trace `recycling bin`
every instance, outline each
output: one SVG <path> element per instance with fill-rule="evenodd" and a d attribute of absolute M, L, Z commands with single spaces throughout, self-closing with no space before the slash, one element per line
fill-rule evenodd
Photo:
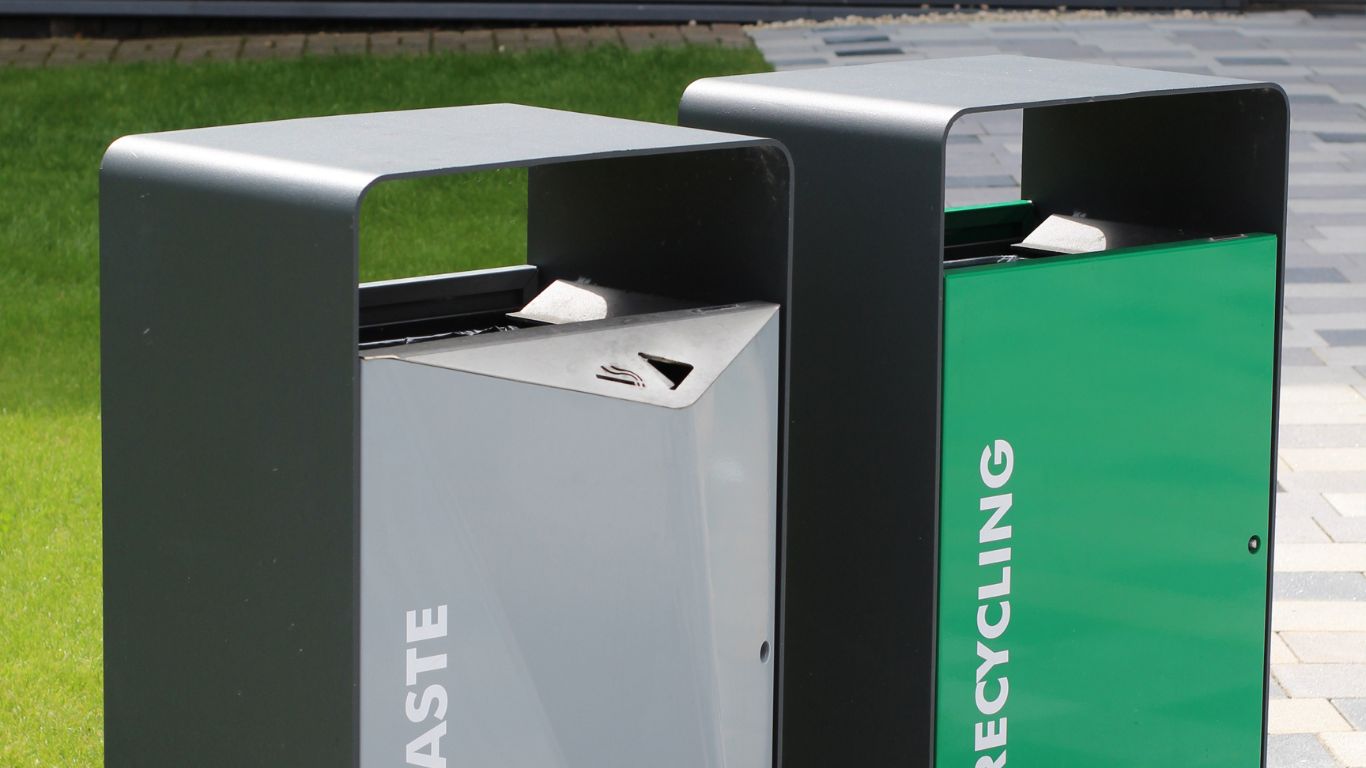
<path fill-rule="evenodd" d="M 787 155 L 773 141 L 509 104 L 294 120 L 125 137 L 108 149 L 101 171 L 106 763 L 110 766 L 656 766 L 772 766 L 776 561 L 782 505 L 790 208 Z M 526 265 L 358 284 L 358 211 L 366 191 L 380 181 L 511 167 L 528 167 Z"/>
<path fill-rule="evenodd" d="M 877 64 L 704 79 L 688 87 L 680 107 L 681 124 L 777 138 L 790 150 L 795 177 L 793 324 L 788 498 L 783 561 L 779 749 L 784 768 L 833 765 L 1001 768 L 1006 765 L 1247 766 L 1263 764 L 1275 469 L 1278 346 L 1285 225 L 1288 109 L 1276 84 L 1009 56 Z M 950 127 L 962 115 L 1022 108 L 1022 200 L 944 210 L 945 161 Z"/>

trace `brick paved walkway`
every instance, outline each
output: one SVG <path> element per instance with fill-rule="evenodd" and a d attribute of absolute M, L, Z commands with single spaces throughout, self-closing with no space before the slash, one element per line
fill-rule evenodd
<path fill-rule="evenodd" d="M 1284 343 L 1279 506 L 1272 658 L 1274 689 L 1270 712 L 1270 768 L 1366 766 L 1366 84 L 1366 16 L 1315 19 L 1298 12 L 1239 17 L 1177 20 L 1131 19 L 1075 21 L 1064 18 L 1026 23 L 905 23 L 758 29 L 751 33 L 770 62 L 780 68 L 838 65 L 907 58 L 1013 53 L 1278 81 L 1292 98 L 1291 192 Z M 1001 113 L 960 123 L 951 139 L 947 197 L 951 205 L 1017 198 L 1020 173 L 1020 113 Z"/>
<path fill-rule="evenodd" d="M 68 38 L 46 39 L 0 39 L 0 66 L 40 67 L 115 62 L 176 60 L 182 62 L 217 60 L 284 58 L 325 55 L 364 54 L 379 56 L 411 55 L 418 56 L 447 52 L 516 52 L 548 48 L 578 49 L 607 44 L 623 45 L 629 49 L 689 45 L 747 47 L 753 44 L 738 24 L 698 24 L 690 25 L 573 27 L 451 31 L 414 31 L 359 33 L 333 33 L 137 39 L 124 41 Z"/>

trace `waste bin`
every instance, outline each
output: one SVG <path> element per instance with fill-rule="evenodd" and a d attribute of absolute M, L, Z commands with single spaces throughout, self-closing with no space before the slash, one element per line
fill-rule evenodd
<path fill-rule="evenodd" d="M 1275 84 L 1009 56 L 988 56 L 700 79 L 682 97 L 681 124 L 779 138 L 792 155 L 795 181 L 793 301 L 803 312 L 793 327 L 788 502 L 783 563 L 779 748 L 784 768 L 833 765 L 910 766 L 1097 765 L 1249 766 L 1263 762 L 1281 271 L 1285 219 L 1288 115 L 1285 96 Z M 1023 200 L 944 210 L 945 157 L 950 127 L 964 114 L 1023 108 Z"/>
<path fill-rule="evenodd" d="M 790 199 L 787 156 L 773 141 L 509 104 L 285 121 L 126 137 L 108 149 L 101 172 L 106 758 L 108 766 L 687 766 L 772 765 L 774 603 L 781 492 Z M 529 167 L 527 265 L 357 285 L 359 202 L 377 181 L 509 167 Z"/>

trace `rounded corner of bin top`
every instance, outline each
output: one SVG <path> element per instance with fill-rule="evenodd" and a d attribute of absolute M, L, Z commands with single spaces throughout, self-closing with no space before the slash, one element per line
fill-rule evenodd
<path fill-rule="evenodd" d="M 121 145 L 129 136 L 120 136 L 108 144 L 102 153 L 98 165 L 98 169 L 102 173 L 110 166 L 111 160 L 116 164 L 124 150 Z"/>
<path fill-rule="evenodd" d="M 134 160 L 139 156 L 139 146 L 143 145 L 147 136 L 146 134 L 131 134 L 121 136 L 113 140 L 105 149 L 101 156 L 98 169 L 102 172 L 118 169 L 125 161 Z"/>

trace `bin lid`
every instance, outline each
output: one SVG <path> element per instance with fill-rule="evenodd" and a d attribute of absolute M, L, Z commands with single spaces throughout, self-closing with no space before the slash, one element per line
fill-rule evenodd
<path fill-rule="evenodd" d="M 770 303 L 752 302 L 738 304 L 615 317 L 600 320 L 543 326 L 422 342 L 361 353 L 362 360 L 397 359 L 436 367 L 673 408 L 683 408 L 694 404 L 756 337 L 770 327 L 775 336 L 773 365 L 777 366 L 776 323 L 779 307 Z"/>

